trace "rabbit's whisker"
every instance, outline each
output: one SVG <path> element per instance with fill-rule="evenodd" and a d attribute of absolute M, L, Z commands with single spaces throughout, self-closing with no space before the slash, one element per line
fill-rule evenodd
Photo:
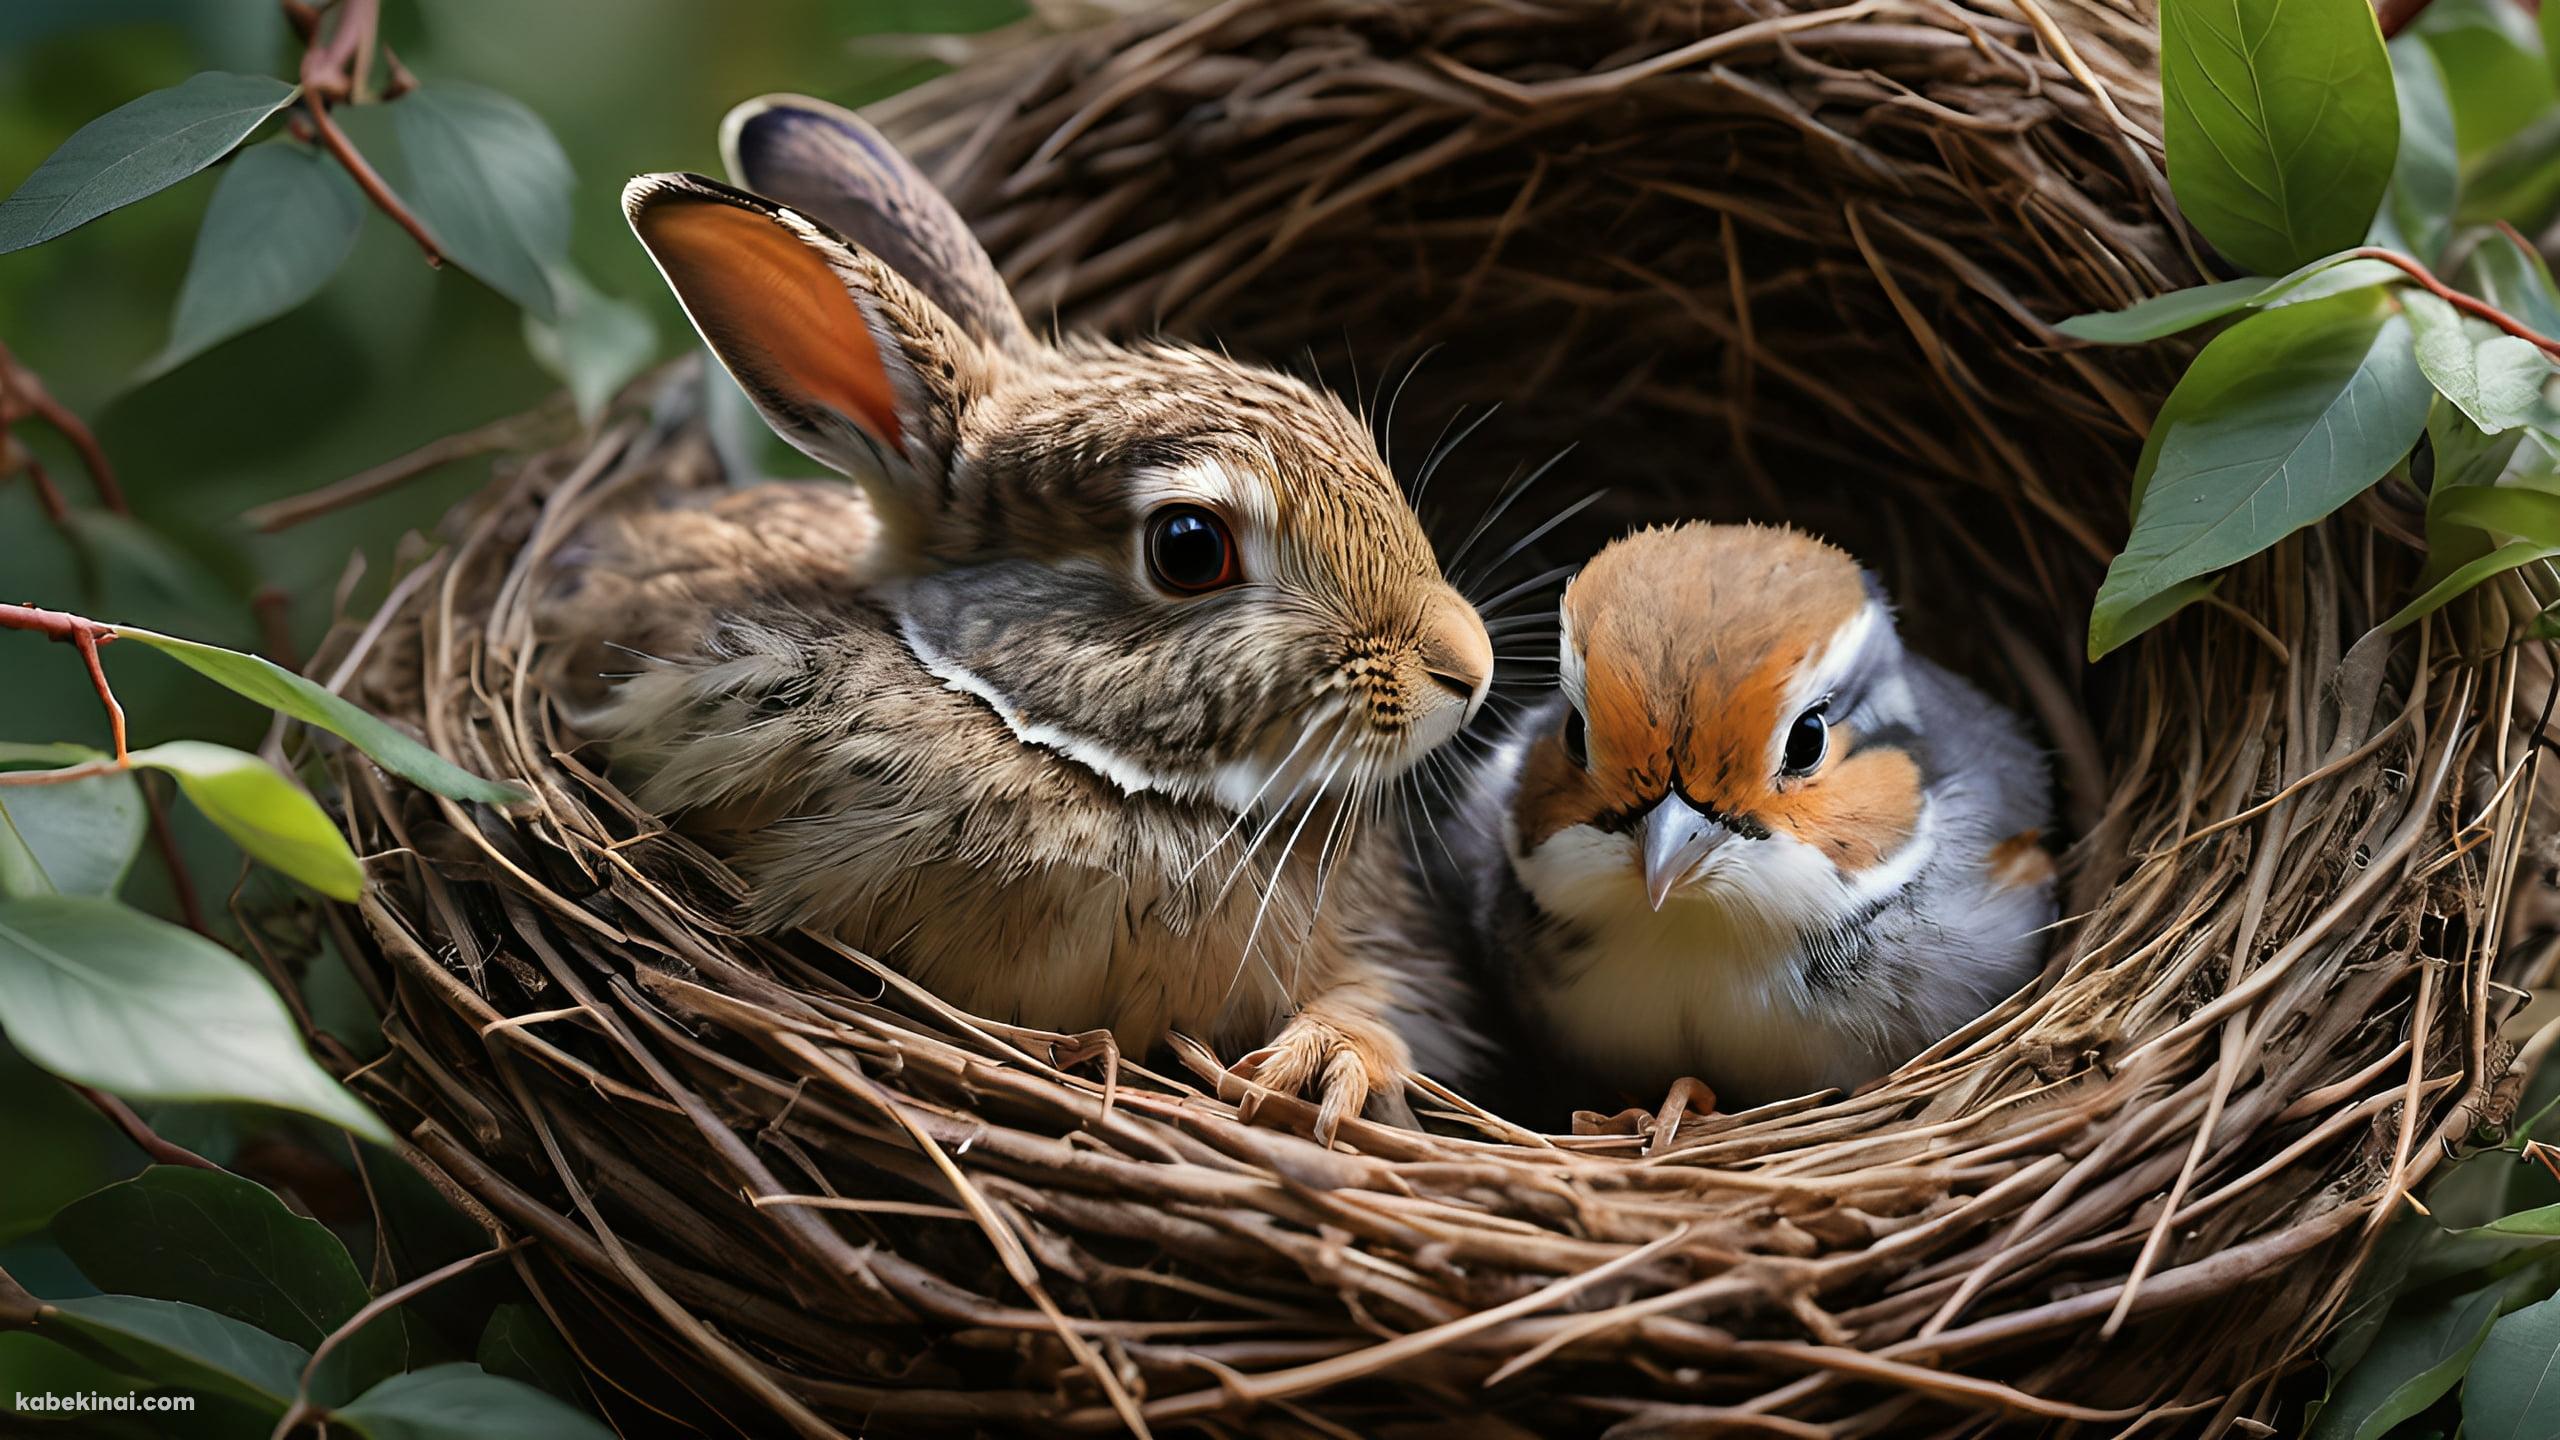
<path fill-rule="evenodd" d="M 1448 432 L 1448 425 L 1444 425 L 1442 435 L 1424 461 L 1409 501 L 1417 510 L 1433 476 L 1443 461 L 1502 408 L 1497 402 L 1452 437 Z M 1454 425 L 1456 418 L 1454 414 L 1450 423 Z"/>
<path fill-rule="evenodd" d="M 1382 451 L 1382 460 L 1390 475 L 1394 473 L 1393 451 L 1394 425 L 1399 403 L 1406 387 L 1424 365 L 1435 355 L 1445 342 L 1435 342 L 1411 363 L 1395 384 L 1387 399 L 1382 420 L 1377 429 Z"/>
<path fill-rule="evenodd" d="M 1571 453 L 1574 447 L 1568 446 L 1545 461 L 1508 482 L 1444 564 L 1444 573 L 1455 574 L 1470 551 L 1496 521 L 1533 486 Z"/>
<path fill-rule="evenodd" d="M 1342 737 L 1339 723 L 1316 760 L 1293 783 L 1286 796 L 1271 808 L 1270 818 L 1249 843 L 1232 871 L 1218 889 L 1217 900 L 1222 903 L 1251 862 L 1254 855 L 1286 819 L 1299 800 L 1310 788 L 1309 781 L 1333 760 Z M 1315 798 L 1321 798 L 1322 788 L 1318 783 Z M 1271 873 L 1277 875 L 1279 867 L 1275 864 Z"/>
<path fill-rule="evenodd" d="M 1198 868 L 1234 837 L 1255 813 L 1262 798 L 1289 768 L 1298 755 L 1323 729 L 1322 717 L 1316 717 L 1302 727 L 1299 737 L 1277 765 L 1270 770 L 1256 790 L 1239 809 L 1227 828 L 1211 841 L 1178 878 L 1177 883 L 1187 883 Z"/>
<path fill-rule="evenodd" d="M 1271 864 L 1254 919 L 1247 935 L 1235 977 L 1228 988 L 1230 999 L 1247 961 L 1257 958 L 1258 939 L 1274 898 L 1284 886 L 1287 864 L 1296 844 L 1324 800 L 1333 776 L 1348 755 L 1337 755 L 1309 796 L 1298 821 Z M 1293 989 L 1282 986 L 1279 976 L 1266 955 L 1261 960 L 1275 987 L 1285 994 L 1295 993 Z"/>
<path fill-rule="evenodd" d="M 1572 518 L 1598 502 L 1606 494 L 1606 490 L 1595 490 L 1560 510 L 1554 515 L 1516 540 L 1492 561 L 1463 579 L 1452 578 L 1452 582 L 1464 593 L 1470 593 L 1478 586 L 1491 580 L 1506 564 Z"/>
<path fill-rule="evenodd" d="M 1579 569 L 1579 565 L 1564 565 L 1549 570 L 1529 578 L 1493 597 L 1479 606 L 1480 614 L 1499 615 L 1503 607 L 1571 575 Z"/>

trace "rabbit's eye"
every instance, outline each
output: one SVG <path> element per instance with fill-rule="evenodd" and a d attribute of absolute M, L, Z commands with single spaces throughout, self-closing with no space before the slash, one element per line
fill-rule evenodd
<path fill-rule="evenodd" d="M 1178 503 L 1161 508 L 1149 518 L 1146 551 L 1150 573 L 1158 585 L 1177 594 L 1196 594 L 1234 584 L 1241 578 L 1236 546 L 1223 520 L 1203 507 Z"/>

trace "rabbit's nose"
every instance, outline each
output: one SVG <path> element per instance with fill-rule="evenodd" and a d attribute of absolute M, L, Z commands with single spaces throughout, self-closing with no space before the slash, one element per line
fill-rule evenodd
<path fill-rule="evenodd" d="M 1471 720 L 1485 697 L 1493 667 L 1493 654 L 1488 632 L 1474 608 L 1453 592 L 1442 596 L 1425 623 L 1419 655 L 1424 671 L 1466 705 L 1466 720 Z"/>

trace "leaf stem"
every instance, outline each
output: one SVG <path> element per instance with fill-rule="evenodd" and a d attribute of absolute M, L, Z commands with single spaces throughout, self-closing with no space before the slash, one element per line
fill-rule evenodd
<path fill-rule="evenodd" d="M 56 641 L 71 644 L 79 651 L 97 693 L 110 718 L 116 766 L 121 769 L 129 764 L 125 714 L 106 677 L 97 647 L 117 638 L 113 627 L 80 616 L 29 606 L 0 603 L 0 629 L 13 629 L 42 635 Z"/>
<path fill-rule="evenodd" d="M 221 1171 L 222 1167 L 195 1152 L 159 1136 L 139 1114 L 120 1098 L 84 1084 L 66 1081 L 68 1086 L 107 1119 L 154 1163 Z"/>
<path fill-rule="evenodd" d="M 305 102 L 320 142 L 348 173 L 371 203 L 408 233 L 420 248 L 429 266 L 440 269 L 445 259 L 440 243 L 419 217 L 391 191 L 381 177 L 330 116 L 326 103 L 314 96 Z"/>
<path fill-rule="evenodd" d="M 186 867 L 167 813 L 165 797 L 152 775 L 142 774 L 135 778 L 145 803 L 154 849 L 169 880 L 183 920 L 188 927 L 208 939 L 217 938 L 209 926 L 193 879 Z"/>
<path fill-rule="evenodd" d="M 332 103 L 360 99 L 378 37 L 379 0 L 341 0 L 324 14 L 294 0 L 282 0 L 285 12 L 307 43 L 298 71 L 303 106 L 317 140 L 355 182 L 370 203 L 411 235 L 431 267 L 441 268 L 445 253 L 431 230 L 392 190 L 329 114 Z M 396 92 L 414 86 L 414 79 L 393 61 L 393 79 Z M 334 29 L 324 22 L 332 13 L 336 18 Z"/>
<path fill-rule="evenodd" d="M 402 1304 L 424 1291 L 532 1243 L 533 1235 L 519 1235 L 492 1248 L 457 1260 L 402 1284 L 369 1301 L 315 1346 L 302 1372 L 293 1402 L 274 1428 L 270 1440 L 285 1440 L 299 1424 L 327 1413 L 311 1403 L 309 1389 L 312 1378 L 324 1360 L 338 1344 L 383 1313 Z"/>
<path fill-rule="evenodd" d="M 83 421 L 55 399 L 34 372 L 19 362 L 5 344 L 0 344 L 0 432 L 31 416 L 51 427 L 73 448 L 104 506 L 120 515 L 132 513 L 113 468 L 95 436 Z"/>
<path fill-rule="evenodd" d="M 2560 339 L 2544 336 L 2488 303 L 2448 285 L 2414 258 L 2381 247 L 2363 246 L 2343 253 L 2347 256 L 2380 260 L 2404 271 L 2423 288 L 2460 311 L 2495 326 L 2510 336 L 2528 341 L 2555 359 L 2560 359 Z"/>

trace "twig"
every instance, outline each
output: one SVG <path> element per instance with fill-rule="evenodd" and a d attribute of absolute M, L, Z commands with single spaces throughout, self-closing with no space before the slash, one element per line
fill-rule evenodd
<path fill-rule="evenodd" d="M 302 668 L 294 641 L 291 619 L 291 596 L 279 586 L 270 583 L 261 585 L 252 597 L 251 604 L 260 628 L 261 646 L 267 658 L 280 667 L 298 673 Z"/>
<path fill-rule="evenodd" d="M 360 98 L 379 28 L 379 0 L 345 0 L 332 12 L 338 17 L 334 28 L 327 27 L 324 16 L 293 0 L 284 0 L 283 10 L 307 40 L 299 71 L 304 110 L 316 141 L 346 170 L 370 203 L 410 235 L 431 267 L 441 267 L 445 257 L 440 243 L 425 222 L 396 195 L 330 115 L 331 104 Z M 404 69 L 395 69 L 395 83 L 404 82 L 403 91 L 416 82 Z"/>
<path fill-rule="evenodd" d="M 0 344 L 0 431 L 5 431 L 17 422 L 30 417 L 41 420 L 61 435 L 77 454 L 103 506 L 116 513 L 129 515 L 131 510 L 113 468 L 89 426 L 54 397 L 34 372 L 19 362 L 5 344 Z"/>
<path fill-rule="evenodd" d="M 418 245 L 430 267 L 440 268 L 445 259 L 439 242 L 422 220 L 397 197 L 329 115 L 327 106 L 316 98 L 307 102 L 306 108 L 321 143 L 350 175 L 372 204 L 406 231 Z"/>
<path fill-rule="evenodd" d="M 209 939 L 213 938 L 192 877 L 186 868 L 172 827 L 168 818 L 165 798 L 149 775 L 140 775 L 137 780 L 146 808 L 153 845 L 169 880 L 183 919 L 189 928 Z"/>
<path fill-rule="evenodd" d="M 220 1171 L 224 1168 L 186 1148 L 159 1136 L 139 1114 L 120 1098 L 87 1085 L 66 1081 L 67 1085 L 114 1125 L 154 1163 Z"/>
<path fill-rule="evenodd" d="M 301 1422 L 322 1417 L 327 1413 L 310 1401 L 309 1390 L 313 1375 L 335 1347 L 374 1319 L 431 1288 L 532 1243 L 531 1235 L 514 1237 L 490 1249 L 457 1260 L 396 1287 L 371 1300 L 330 1333 L 313 1350 L 299 1378 L 293 1402 L 272 1431 L 271 1440 L 285 1440 Z"/>
<path fill-rule="evenodd" d="M 116 638 L 113 627 L 75 615 L 30 606 L 0 603 L 0 629 L 21 630 L 70 644 L 79 650 L 101 701 L 109 713 L 114 743 L 115 762 L 119 769 L 129 764 L 124 713 L 105 677 L 97 647 Z"/>
<path fill-rule="evenodd" d="M 73 783 L 102 776 L 123 773 L 127 768 L 109 758 L 64 768 L 36 771 L 0 771 L 0 788 L 31 788 Z"/>
<path fill-rule="evenodd" d="M 69 509 L 61 493 L 40 461 L 21 447 L 13 457 L 0 451 L 0 473 L 5 473 L 8 459 L 17 459 L 26 474 L 49 523 L 58 528 L 67 528 L 70 522 Z M 16 446 L 15 440 L 0 432 L 0 445 Z"/>
<path fill-rule="evenodd" d="M 372 498 L 449 463 L 511 448 L 531 438 L 541 422 L 561 411 L 557 403 L 527 413 L 509 416 L 476 428 L 438 438 L 410 452 L 304 494 L 260 505 L 243 512 L 242 521 L 260 533 L 276 533 Z"/>
<path fill-rule="evenodd" d="M 2381 247 L 2363 246 L 2343 253 L 2348 257 L 2376 259 L 2395 266 L 2409 275 L 2423 288 L 2459 311 L 2491 324 L 2510 335 L 2530 342 L 2555 359 L 2560 359 L 2560 340 L 2542 335 L 2488 303 L 2446 284 L 2414 258 Z"/>

